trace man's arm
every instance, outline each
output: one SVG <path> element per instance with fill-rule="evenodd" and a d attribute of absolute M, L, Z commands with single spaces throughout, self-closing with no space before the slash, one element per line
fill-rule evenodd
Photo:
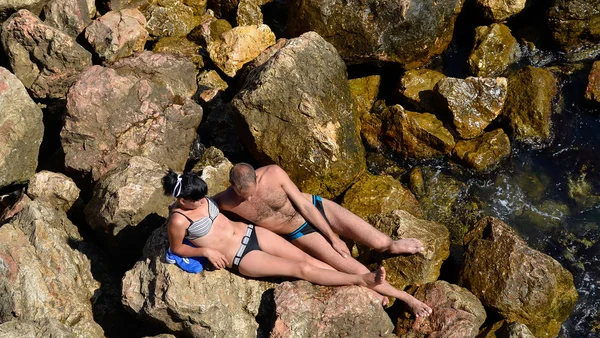
<path fill-rule="evenodd" d="M 310 223 L 314 225 L 331 243 L 333 248 L 344 257 L 347 257 L 350 253 L 346 245 L 333 231 L 327 221 L 315 206 L 305 198 L 303 194 L 291 180 L 284 170 L 277 166 L 268 169 L 273 173 L 269 173 L 281 186 L 289 198 L 303 217 Z"/>

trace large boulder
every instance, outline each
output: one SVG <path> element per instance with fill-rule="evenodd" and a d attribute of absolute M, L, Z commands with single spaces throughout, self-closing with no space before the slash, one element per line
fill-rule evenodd
<path fill-rule="evenodd" d="M 402 290 L 409 285 L 430 283 L 436 281 L 440 274 L 441 264 L 449 257 L 450 244 L 449 233 L 446 227 L 442 224 L 418 218 L 403 210 L 396 210 L 389 213 L 367 217 L 367 221 L 379 230 L 393 239 L 408 238 L 418 238 L 423 244 L 425 249 L 422 254 L 390 257 L 359 246 L 360 252 L 360 260 L 366 262 L 376 262 L 369 267 L 374 268 L 379 264 L 386 268 L 388 282 L 395 287 Z"/>
<path fill-rule="evenodd" d="M 146 24 L 146 19 L 140 11 L 135 9 L 125 9 L 118 11 L 111 11 L 105 14 L 90 24 L 85 31 L 85 37 L 98 55 L 102 60 L 110 63 L 118 59 L 130 56 L 137 52 L 143 51 L 146 42 L 149 36 L 145 28 Z"/>
<path fill-rule="evenodd" d="M 30 180 L 27 189 L 27 194 L 33 199 L 43 199 L 49 204 L 66 212 L 68 212 L 78 198 L 79 198 L 80 190 L 72 179 L 63 174 L 44 170 L 35 174 Z"/>
<path fill-rule="evenodd" d="M 197 172 L 201 172 L 201 176 L 208 186 L 208 196 L 212 196 L 226 189 L 230 186 L 229 179 L 229 173 L 233 165 L 224 155 L 222 151 L 214 147 L 210 147 L 203 153 L 199 162 L 194 165 L 193 171 Z"/>
<path fill-rule="evenodd" d="M 257 336 L 258 332 L 269 332 L 270 327 L 259 326 L 259 322 L 263 324 L 268 321 L 272 315 L 272 293 L 273 283 L 240 277 L 226 270 L 204 271 L 198 274 L 187 273 L 176 266 L 164 262 L 164 256 L 168 247 L 167 228 L 161 227 L 154 232 L 147 242 L 141 259 L 125 275 L 122 282 L 122 304 L 141 319 L 159 324 L 178 336 L 203 337 L 250 337 Z"/>
<path fill-rule="evenodd" d="M 44 7 L 44 22 L 75 38 L 90 24 L 92 15 L 88 6 L 88 0 L 52 0 Z"/>
<path fill-rule="evenodd" d="M 482 77 L 492 77 L 504 75 L 507 69 L 521 57 L 521 50 L 517 41 L 512 35 L 510 29 L 505 24 L 493 24 L 489 26 L 480 26 L 475 29 L 476 33 L 474 45 L 468 60 L 469 66 L 471 71 L 475 76 Z"/>
<path fill-rule="evenodd" d="M 161 179 L 168 169 L 144 157 L 134 156 L 116 168 L 103 175 L 94 187 L 92 197 L 86 206 L 84 211 L 88 225 L 97 231 L 116 236 L 122 231 L 127 228 L 135 227 L 152 214 L 164 217 L 168 216 L 167 205 L 172 201 L 172 197 L 163 195 Z"/>
<path fill-rule="evenodd" d="M 23 200 L 15 205 L 22 209 L 14 211 L 15 216 L 0 227 L 0 267 L 0 290 L 4 290 L 0 299 L 0 323 L 12 320 L 40 320 L 53 317 L 72 329 L 76 336 L 95 338 L 104 336 L 102 328 L 93 320 L 92 303 L 96 297 L 96 292 L 101 285 L 92 277 L 90 260 L 76 248 L 83 240 L 77 229 L 66 216 L 65 212 L 54 207 L 41 199 L 30 201 L 23 195 Z"/>
<path fill-rule="evenodd" d="M 592 100 L 600 103 L 600 60 L 593 63 L 592 68 L 588 77 L 588 84 L 586 90 L 585 96 L 588 100 Z"/>
<path fill-rule="evenodd" d="M 30 97 L 20 80 L 7 69 L 0 67 L 0 131 L 0 145 L 0 188 L 13 184 L 26 182 L 35 173 L 38 163 L 39 148 L 42 141 L 44 126 L 42 121 L 43 115 L 41 110 Z"/>
<path fill-rule="evenodd" d="M 374 113 L 370 118 L 380 119 L 381 129 L 379 139 L 390 149 L 406 158 L 411 158 L 421 160 L 445 156 L 450 154 L 455 145 L 454 137 L 444 126 L 442 122 L 434 115 L 429 113 L 421 113 L 408 111 L 399 105 L 394 105 L 384 110 L 378 118 Z"/>
<path fill-rule="evenodd" d="M 466 289 L 456 285 L 443 281 L 436 281 L 417 288 L 413 295 L 416 298 L 431 306 L 434 312 L 428 317 L 415 319 L 399 318 L 396 324 L 395 333 L 401 337 L 437 337 L 460 338 L 475 338 L 479 332 L 479 328 L 484 322 L 486 318 L 486 313 L 484 308 L 480 301 L 470 292 Z"/>
<path fill-rule="evenodd" d="M 146 28 L 151 37 L 155 38 L 175 36 L 184 36 L 191 32 L 200 22 L 198 11 L 193 4 L 194 1 L 184 0 L 145 0 L 138 7 L 145 17 L 147 22 Z M 139 3 L 139 0 L 127 0 L 131 3 Z M 110 8 L 114 10 L 123 8 Z"/>
<path fill-rule="evenodd" d="M 520 13 L 525 7 L 527 0 L 476 0 L 475 2 L 478 7 L 483 11 L 485 17 L 489 20 L 497 22 L 502 22 L 516 14 Z"/>
<path fill-rule="evenodd" d="M 238 117 L 240 136 L 256 159 L 262 164 L 276 163 L 289 173 L 290 177 L 303 191 L 329 197 L 337 196 L 346 189 L 365 168 L 364 150 L 354 120 L 351 95 L 347 79 L 346 66 L 333 46 L 313 31 L 291 40 L 266 62 L 251 72 L 243 87 L 231 102 L 234 113 Z"/>
<path fill-rule="evenodd" d="M 32 13 L 26 10 L 20 10 L 3 23 L 1 37 L 4 50 L 9 60 L 12 70 L 34 97 L 41 99 L 50 98 L 64 98 L 68 89 L 75 81 L 78 75 L 92 64 L 92 55 L 76 42 L 74 38 L 59 30 L 44 23 Z"/>
<path fill-rule="evenodd" d="M 343 287 L 329 287 L 317 286 L 305 281 L 285 282 L 276 286 L 274 294 L 276 319 L 270 337 L 274 338 L 345 337 L 353 337 L 357 338 L 368 337 L 396 337 L 392 334 L 393 324 L 378 301 L 364 288 L 355 286 Z"/>
<path fill-rule="evenodd" d="M 568 317 L 576 302 L 578 295 L 573 282 L 573 276 L 555 260 L 549 256 L 527 246 L 526 242 L 510 227 L 497 218 L 487 217 L 478 222 L 475 226 L 465 237 L 466 252 L 459 276 L 459 284 L 467 288 L 480 299 L 485 306 L 490 308 L 509 321 L 517 321 L 526 325 L 536 337 L 557 337 L 563 321 Z"/>
<path fill-rule="evenodd" d="M 71 170 L 84 174 L 90 174 L 93 181 L 97 180 L 105 173 L 133 156 L 143 156 L 178 171 L 183 169 L 202 117 L 202 108 L 190 99 L 197 89 L 193 64 L 185 59 L 169 54 L 157 54 L 150 52 L 145 52 L 136 57 L 120 60 L 110 68 L 94 66 L 80 76 L 79 80 L 72 86 L 67 97 L 67 113 L 64 126 L 61 132 L 61 140 L 65 154 L 65 165 Z"/>
<path fill-rule="evenodd" d="M 549 27 L 555 40 L 564 51 L 574 59 L 586 59 L 600 54 L 600 0 L 555 0 L 547 12 Z"/>
<path fill-rule="evenodd" d="M 196 72 L 205 67 L 205 59 L 203 55 L 206 51 L 199 45 L 185 37 L 166 37 L 161 39 L 153 45 L 152 51 L 156 53 L 170 53 L 188 58 L 189 60 L 193 62 L 196 67 Z"/>
<path fill-rule="evenodd" d="M 415 68 L 423 64 L 429 59 L 445 50 L 452 38 L 455 20 L 462 8 L 464 0 L 384 1 L 374 1 L 311 0 L 303 1 L 289 1 L 288 33 L 293 36 L 309 31 L 315 31 L 336 47 L 343 59 L 351 63 L 363 63 L 373 61 L 395 62 L 403 65 L 407 68 Z"/>
<path fill-rule="evenodd" d="M 251 61 L 255 58 L 263 51 L 275 43 L 275 36 L 268 25 L 260 24 L 262 25 L 242 26 L 236 27 L 223 33 L 216 39 L 209 42 L 207 48 L 212 61 L 228 76 L 234 77 L 237 71 L 245 64 Z"/>
<path fill-rule="evenodd" d="M 469 140 L 461 140 L 457 142 L 452 155 L 460 162 L 469 167 L 481 172 L 490 170 L 497 166 L 501 161 L 509 156 L 511 151 L 509 138 L 502 129 L 498 129 L 488 132 L 477 138 Z"/>
<path fill-rule="evenodd" d="M 558 85 L 557 80 L 553 73 L 546 69 L 527 66 L 508 76 L 508 92 L 503 112 L 503 116 L 508 122 L 511 136 L 518 141 L 536 147 L 541 147 L 551 141 L 552 135 L 552 121 L 551 117 L 553 110 L 553 100 L 558 91 Z"/>
<path fill-rule="evenodd" d="M 434 90 L 436 85 L 441 79 L 445 78 L 445 75 L 437 71 L 424 68 L 406 71 L 401 77 L 398 86 L 401 97 L 405 102 L 407 108 L 422 111 L 433 113 L 436 111 L 435 94 Z"/>
<path fill-rule="evenodd" d="M 482 135 L 486 127 L 501 113 L 507 94 L 507 82 L 506 78 L 491 78 L 469 77 L 465 79 L 461 79 L 448 77 L 439 81 L 437 85 L 437 91 L 442 99 L 444 107 L 451 113 L 453 122 L 457 132 L 463 139 L 470 139 Z"/>
<path fill-rule="evenodd" d="M 423 215 L 416 198 L 411 191 L 406 188 L 398 181 L 391 176 L 387 175 L 377 176 L 369 174 L 364 174 L 361 178 L 348 189 L 344 195 L 342 206 L 349 210 L 363 219 L 369 216 L 388 213 L 397 209 L 401 209 L 406 211 L 417 217 L 423 217 Z"/>
<path fill-rule="evenodd" d="M 369 113 L 378 95 L 381 82 L 381 75 L 372 75 L 360 78 L 350 79 L 349 82 L 350 90 L 353 98 L 354 108 L 357 123 L 360 123 L 361 116 Z"/>

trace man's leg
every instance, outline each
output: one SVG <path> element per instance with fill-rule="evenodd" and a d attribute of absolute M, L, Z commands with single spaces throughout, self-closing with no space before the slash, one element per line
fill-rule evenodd
<path fill-rule="evenodd" d="M 318 259 L 330 265 L 340 271 L 355 274 L 363 274 L 370 271 L 362 264 L 351 257 L 344 258 L 332 248 L 329 242 L 319 233 L 315 232 L 303 236 L 291 242 L 305 252 Z M 386 281 L 372 289 L 385 296 L 394 297 L 406 303 L 411 313 L 418 317 L 427 316 L 432 312 L 431 308 L 422 302 L 405 292 L 395 288 Z"/>
<path fill-rule="evenodd" d="M 325 214 L 330 222 L 330 226 L 334 232 L 342 236 L 352 239 L 361 243 L 380 252 L 388 252 L 392 254 L 415 254 L 424 250 L 423 244 L 418 239 L 412 238 L 399 239 L 394 241 L 390 237 L 378 230 L 358 216 L 338 204 L 327 199 L 322 198 Z"/>

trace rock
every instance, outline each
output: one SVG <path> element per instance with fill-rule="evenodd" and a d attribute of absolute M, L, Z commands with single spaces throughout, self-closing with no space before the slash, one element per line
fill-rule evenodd
<path fill-rule="evenodd" d="M 384 155 L 380 153 L 369 152 L 366 159 L 368 172 L 374 175 L 388 175 L 392 176 L 395 180 L 400 180 L 402 175 L 408 172 L 408 170 L 399 166 L 394 160 L 388 158 Z"/>
<path fill-rule="evenodd" d="M 14 73 L 35 98 L 42 99 L 57 99 L 64 98 L 68 89 L 75 81 L 78 75 L 92 65 L 91 54 L 77 43 L 73 38 L 57 29 L 45 24 L 30 12 L 26 10 L 20 10 L 3 23 L 1 35 L 3 47 Z"/>
<path fill-rule="evenodd" d="M 261 11 L 262 0 L 240 0 L 238 5 L 236 17 L 236 21 L 238 26 L 242 26 L 259 25 L 263 24 L 263 15 Z M 267 1 L 263 1 L 266 3 Z"/>
<path fill-rule="evenodd" d="M 434 88 L 439 81 L 445 77 L 445 75 L 439 72 L 433 70 L 422 68 L 423 69 L 409 70 L 402 75 L 398 85 L 401 98 L 409 105 L 410 109 L 414 109 L 419 111 L 423 111 L 432 113 L 436 111 L 435 96 Z"/>
<path fill-rule="evenodd" d="M 420 113 L 408 111 L 399 105 L 395 105 L 385 110 L 381 116 L 382 124 L 382 133 L 380 137 L 383 143 L 397 153 L 401 154 L 405 158 L 411 158 L 421 160 L 439 157 L 450 154 L 455 145 L 454 138 L 435 115 L 427 113 Z"/>
<path fill-rule="evenodd" d="M 211 0 L 209 8 L 214 11 L 216 17 L 222 18 L 228 20 L 234 19 L 240 2 L 240 0 Z"/>
<path fill-rule="evenodd" d="M 579 210 L 583 210 L 595 207 L 596 205 L 600 204 L 600 193 L 597 188 L 597 182 L 593 178 L 598 175 L 593 165 L 589 165 L 584 164 L 580 169 L 567 177 L 567 190 L 569 198 L 574 202 L 575 202 Z M 590 175 L 591 179 L 586 176 Z"/>
<path fill-rule="evenodd" d="M 456 285 L 451 284 L 445 281 L 435 281 L 435 282 L 418 287 L 412 295 L 427 304 L 433 309 L 433 313 L 428 317 L 415 319 L 413 318 L 399 318 L 396 325 L 395 333 L 400 337 L 450 337 L 473 338 L 477 336 L 480 327 L 486 319 L 486 313 L 484 308 L 480 301 L 470 292 L 466 289 Z"/>
<path fill-rule="evenodd" d="M 588 84 L 586 88 L 586 92 L 585 95 L 586 99 L 595 101 L 600 103 L 600 61 L 593 62 L 593 66 L 588 77 Z"/>
<path fill-rule="evenodd" d="M 416 198 L 409 190 L 403 187 L 401 183 L 392 177 L 387 175 L 381 176 L 376 176 L 369 174 L 363 174 L 361 178 L 348 189 L 344 195 L 342 206 L 360 217 L 364 219 L 371 216 L 388 213 L 398 209 L 404 210 L 421 219 L 423 215 Z"/>
<path fill-rule="evenodd" d="M 7 69 L 0 67 L 0 145 L 0 188 L 10 185 L 24 183 L 35 173 L 38 163 L 39 150 L 44 131 L 43 114 L 41 110 L 30 97 L 20 80 Z"/>
<path fill-rule="evenodd" d="M 45 319 L 33 320 L 13 320 L 0 324 L 0 337 L 10 338 L 11 337 L 30 337 L 35 338 L 39 337 L 66 338 L 76 338 L 77 336 L 69 327 L 61 323 L 58 319 L 52 318 L 43 318 Z"/>
<path fill-rule="evenodd" d="M 482 10 L 484 15 L 486 19 L 491 20 L 497 22 L 501 22 L 519 13 L 524 9 L 526 4 L 526 0 L 476 0 L 476 5 Z"/>
<path fill-rule="evenodd" d="M 200 22 L 187 36 L 187 38 L 199 45 L 206 46 L 210 43 L 215 41 L 219 39 L 222 34 L 232 29 L 231 25 L 228 21 L 223 19 L 219 19 L 215 17 L 211 10 L 208 10 L 205 14 L 200 17 Z"/>
<path fill-rule="evenodd" d="M 74 38 L 76 38 L 91 22 L 91 16 L 90 14 L 87 0 L 51 0 L 44 8 L 44 22 L 49 25 L 58 29 Z"/>
<path fill-rule="evenodd" d="M 513 37 L 509 28 L 505 24 L 494 24 L 487 26 L 480 26 L 476 28 L 475 43 L 468 60 L 469 66 L 473 75 L 480 77 L 492 77 L 501 76 L 505 74 L 509 66 L 510 66 L 520 59 L 521 55 L 521 51 L 517 40 Z"/>
<path fill-rule="evenodd" d="M 44 170 L 35 174 L 31 179 L 28 186 L 27 191 L 28 196 L 34 200 L 38 199 L 43 199 L 49 204 L 62 210 L 68 212 L 77 199 L 79 198 L 80 190 L 72 179 L 63 174 Z"/>
<path fill-rule="evenodd" d="M 228 84 L 223 80 L 215 70 L 209 70 L 201 72 L 198 76 L 197 80 L 199 88 L 199 98 L 202 103 L 209 103 L 225 90 L 228 88 Z"/>
<path fill-rule="evenodd" d="M 372 75 L 370 76 L 348 80 L 353 101 L 357 124 L 359 124 L 362 116 L 369 113 L 378 95 L 381 82 L 381 75 Z"/>
<path fill-rule="evenodd" d="M 552 4 L 547 13 L 549 27 L 554 39 L 573 61 L 593 58 L 600 53 L 600 0 L 556 0 Z"/>
<path fill-rule="evenodd" d="M 110 11 L 91 23 L 85 32 L 85 37 L 103 61 L 111 63 L 118 59 L 130 56 L 137 52 L 143 51 L 146 42 L 149 36 L 146 30 L 146 20 L 141 12 L 134 8 L 132 9 L 125 9 L 118 11 Z"/>
<path fill-rule="evenodd" d="M 143 320 L 159 324 L 178 336 L 205 337 L 253 337 L 263 329 L 258 324 L 268 316 L 272 316 L 272 289 L 275 285 L 269 282 L 241 277 L 226 270 L 204 271 L 198 274 L 187 273 L 176 266 L 163 262 L 168 243 L 166 228 L 162 227 L 154 231 L 146 244 L 142 258 L 125 274 L 122 284 L 122 300 L 125 307 Z"/>
<path fill-rule="evenodd" d="M 578 296 L 573 281 L 573 276 L 556 261 L 549 256 L 527 246 L 526 242 L 510 227 L 498 219 L 491 217 L 486 217 L 478 222 L 475 226 L 465 237 L 466 252 L 464 262 L 459 275 L 459 284 L 467 288 L 477 296 L 485 306 L 490 308 L 509 321 L 517 321 L 526 325 L 536 337 L 556 337 L 559 333 L 562 322 L 568 317 L 576 302 Z"/>
<path fill-rule="evenodd" d="M 94 187 L 92 197 L 86 206 L 84 211 L 87 223 L 96 231 L 108 233 L 115 237 L 124 229 L 136 226 L 152 213 L 166 218 L 168 214 L 167 205 L 173 200 L 168 196 L 163 195 L 161 180 L 168 169 L 144 157 L 134 156 L 118 167 L 102 176 Z"/>
<path fill-rule="evenodd" d="M 557 80 L 553 74 L 549 71 L 544 69 L 527 66 L 510 75 L 508 79 L 508 92 L 504 109 L 502 114 L 508 121 L 511 136 L 518 141 L 536 147 L 541 147 L 551 141 L 552 135 L 552 123 L 551 119 L 552 109 L 552 102 L 557 92 Z"/>
<path fill-rule="evenodd" d="M 202 171 L 201 177 L 204 179 L 208 186 L 208 196 L 212 196 L 226 189 L 230 186 L 229 179 L 229 172 L 233 166 L 233 165 L 224 155 L 222 151 L 214 147 L 210 147 L 205 151 L 200 160 L 194 167 L 193 171 L 197 172 Z"/>
<path fill-rule="evenodd" d="M 104 336 L 102 328 L 93 321 L 92 303 L 97 296 L 95 292 L 101 285 L 92 277 L 89 259 L 76 248 L 83 239 L 76 228 L 67 217 L 64 211 L 55 208 L 40 199 L 22 203 L 21 208 L 14 217 L 0 227 L 0 264 L 3 268 L 0 277 L 0 289 L 4 290 L 0 305 L 0 323 L 12 320 L 29 320 L 56 319 L 70 328 L 77 337 L 87 337 L 94 338 Z"/>
<path fill-rule="evenodd" d="M 489 171 L 498 165 L 501 161 L 509 156 L 511 151 L 509 138 L 502 129 L 496 129 L 481 136 L 475 139 L 469 140 L 461 140 L 457 142 L 452 155 L 459 161 L 467 166 L 479 171 Z"/>
<path fill-rule="evenodd" d="M 195 16 L 200 16 L 204 14 L 206 10 L 207 6 L 207 0 L 183 0 L 183 4 L 191 8 L 192 8 L 193 12 Z"/>
<path fill-rule="evenodd" d="M 415 167 L 410 171 L 409 176 L 409 186 L 414 195 L 418 197 L 422 196 L 425 192 L 425 186 L 422 171 L 420 167 Z"/>
<path fill-rule="evenodd" d="M 154 53 L 169 53 L 184 57 L 193 62 L 197 73 L 205 67 L 205 60 L 203 56 L 206 52 L 201 46 L 190 40 L 184 37 L 165 37 L 157 41 L 152 50 Z"/>
<path fill-rule="evenodd" d="M 463 0 L 391 1 L 364 1 L 350 2 L 338 0 L 332 1 L 313 0 L 303 1 L 288 1 L 288 35 L 297 36 L 308 31 L 313 31 L 322 36 L 338 50 L 343 59 L 350 63 L 364 63 L 381 61 L 398 63 L 409 69 L 418 67 L 445 50 L 452 38 L 455 20 L 462 8 Z"/>
<path fill-rule="evenodd" d="M 14 0 L 10 1 L 4 1 L 0 3 L 0 23 L 4 21 L 11 15 L 15 12 L 21 9 L 27 9 L 35 15 L 39 15 L 41 12 L 44 6 L 49 0 Z"/>
<path fill-rule="evenodd" d="M 146 29 L 152 38 L 167 37 L 181 37 L 185 36 L 193 30 L 200 22 L 199 16 L 195 15 L 194 7 L 185 4 L 191 1 L 179 0 L 146 0 L 147 3 L 138 7 L 145 17 L 147 22 Z"/>
<path fill-rule="evenodd" d="M 61 140 L 65 154 L 65 165 L 71 170 L 85 174 L 90 174 L 92 180 L 96 181 L 105 173 L 134 156 L 142 156 L 178 171 L 183 169 L 202 117 L 202 108 L 190 99 L 197 89 L 193 63 L 170 54 L 157 54 L 150 52 L 145 52 L 136 57 L 120 60 L 110 68 L 95 66 L 86 71 L 71 88 L 67 100 L 67 113 L 64 126 L 61 132 Z"/>
<path fill-rule="evenodd" d="M 236 73 L 242 66 L 255 58 L 264 50 L 275 43 L 275 36 L 267 25 L 262 24 L 257 26 L 238 26 L 221 34 L 219 39 L 210 42 L 207 47 L 211 59 L 227 76 L 234 77 Z"/>
<path fill-rule="evenodd" d="M 368 337 L 395 337 L 392 333 L 393 324 L 379 303 L 370 292 L 363 288 L 355 286 L 341 287 L 329 287 L 317 286 L 305 281 L 298 281 L 294 282 L 285 282 L 275 287 L 275 307 L 276 319 L 270 337 L 276 338 L 307 337 L 353 337 L 357 338 Z"/>
<path fill-rule="evenodd" d="M 507 94 L 507 82 L 506 78 L 485 78 L 469 77 L 466 79 L 460 79 L 447 77 L 439 81 L 437 85 L 437 91 L 441 96 L 444 107 L 450 111 L 456 130 L 463 139 L 470 139 L 482 135 L 486 127 L 501 113 Z"/>
<path fill-rule="evenodd" d="M 495 337 L 504 338 L 536 338 L 527 327 L 526 325 L 516 322 L 509 323 L 505 320 L 501 320 L 488 327 L 482 329 L 480 333 L 477 337 L 480 338 L 497 338 Z"/>
<path fill-rule="evenodd" d="M 388 235 L 393 239 L 408 238 L 418 238 L 423 244 L 425 249 L 422 254 L 416 255 L 390 257 L 359 246 L 361 253 L 360 261 L 377 263 L 368 267 L 372 269 L 380 264 L 386 269 L 388 282 L 393 286 L 401 290 L 405 289 L 409 285 L 430 283 L 436 281 L 440 273 L 440 268 L 445 259 L 449 257 L 450 242 L 448 229 L 442 224 L 417 218 L 403 210 L 396 210 L 389 213 L 367 217 L 367 221 L 377 229 Z"/>
<path fill-rule="evenodd" d="M 301 190 L 328 198 L 341 194 L 365 168 L 364 150 L 355 124 L 345 64 L 331 45 L 315 33 L 307 33 L 297 38 L 291 39 L 268 61 L 251 72 L 243 87 L 231 102 L 234 114 L 239 120 L 239 134 L 244 143 L 261 164 L 277 164 L 285 170 Z"/>
<path fill-rule="evenodd" d="M 422 210 L 426 219 L 444 224 L 450 232 L 450 237 L 453 244 L 462 245 L 464 236 L 467 231 L 480 217 L 481 209 L 478 202 L 468 192 L 468 188 L 466 184 L 447 174 L 433 168 L 425 167 L 421 167 L 420 170 L 423 182 L 422 193 L 417 195 Z M 417 183 L 412 183 L 412 175 L 411 178 L 411 186 Z"/>

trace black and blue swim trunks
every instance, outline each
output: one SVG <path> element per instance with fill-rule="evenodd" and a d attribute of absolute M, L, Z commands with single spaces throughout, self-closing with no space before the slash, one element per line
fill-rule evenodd
<path fill-rule="evenodd" d="M 315 232 L 319 232 L 319 230 L 314 226 L 307 221 L 304 224 L 291 233 L 282 236 L 289 241 L 291 241 L 299 238 L 305 235 Z M 329 223 L 329 221 L 325 214 L 321 197 L 313 194 L 312 199 L 313 205 L 318 209 L 326 221 Z"/>

